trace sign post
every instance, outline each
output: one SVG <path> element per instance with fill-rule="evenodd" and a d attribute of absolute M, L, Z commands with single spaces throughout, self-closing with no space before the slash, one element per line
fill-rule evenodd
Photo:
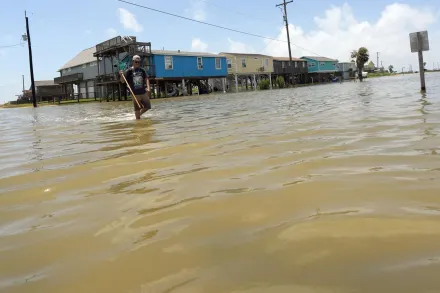
<path fill-rule="evenodd" d="M 425 80 L 425 73 L 423 57 L 423 51 L 429 51 L 429 43 L 428 32 L 426 31 L 422 31 L 420 32 L 410 33 L 410 40 L 411 52 L 413 53 L 417 52 L 418 54 L 419 66 L 420 77 L 421 87 L 421 91 L 426 91 Z"/>

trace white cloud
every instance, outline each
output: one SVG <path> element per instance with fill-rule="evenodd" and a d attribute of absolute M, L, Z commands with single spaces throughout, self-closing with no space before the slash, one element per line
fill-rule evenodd
<path fill-rule="evenodd" d="M 138 23 L 135 16 L 130 12 L 127 10 L 122 8 L 118 8 L 119 18 L 121 23 L 125 29 L 132 30 L 136 32 L 142 32 L 143 30 L 143 26 Z"/>
<path fill-rule="evenodd" d="M 191 0 L 190 3 L 190 8 L 186 9 L 185 8 L 185 13 L 190 17 L 196 20 L 201 21 L 205 21 L 207 17 L 206 8 L 206 3 L 201 1 L 195 0 Z"/>
<path fill-rule="evenodd" d="M 297 57 L 316 54 L 337 59 L 341 61 L 348 61 L 352 50 L 365 46 L 370 50 L 370 59 L 376 64 L 376 52 L 380 52 L 379 56 L 385 67 L 392 63 L 396 68 L 413 63 L 413 68 L 417 67 L 417 55 L 410 52 L 409 37 L 410 32 L 428 29 L 430 37 L 430 47 L 433 48 L 440 45 L 439 39 L 440 31 L 430 30 L 429 26 L 435 22 L 439 15 L 432 11 L 411 7 L 410 5 L 397 3 L 386 6 L 376 22 L 361 21 L 357 20 L 349 4 L 346 3 L 339 7 L 333 6 L 326 10 L 322 17 L 315 17 L 316 30 L 305 33 L 300 27 L 290 24 L 289 29 L 291 42 L 307 50 L 302 49 L 292 45 L 292 56 Z M 288 48 L 287 43 L 267 40 L 263 53 L 275 56 L 288 56 Z M 279 27 L 280 32 L 276 39 L 287 40 L 286 27 Z M 245 52 L 244 44 L 234 44 L 235 48 Z M 426 58 L 429 66 L 430 52 L 425 52 Z M 438 43 L 435 47 L 434 42 Z"/>
<path fill-rule="evenodd" d="M 237 53 L 255 53 L 255 51 L 252 47 L 245 44 L 237 41 L 233 41 L 232 39 L 228 38 L 230 52 Z"/>
<path fill-rule="evenodd" d="M 193 38 L 192 41 L 191 48 L 193 51 L 206 52 L 208 47 L 208 45 L 209 44 L 205 43 L 198 38 Z"/>
<path fill-rule="evenodd" d="M 118 34 L 119 33 L 115 30 L 117 29 L 112 28 L 108 28 L 106 31 L 106 35 L 110 38 L 116 37 Z"/>

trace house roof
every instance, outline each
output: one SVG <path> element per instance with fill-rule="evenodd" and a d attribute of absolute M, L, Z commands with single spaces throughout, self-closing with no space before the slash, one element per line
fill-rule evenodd
<path fill-rule="evenodd" d="M 220 52 L 219 55 L 225 55 L 223 54 L 229 55 L 246 56 L 264 57 L 268 57 L 273 58 L 272 56 L 260 54 L 250 53 L 241 53 L 225 52 Z"/>
<path fill-rule="evenodd" d="M 306 58 L 317 61 L 321 62 L 330 61 L 338 61 L 338 60 L 325 57 L 313 56 L 304 56 L 300 58 Z"/>
<path fill-rule="evenodd" d="M 273 57 L 273 60 L 276 61 L 290 61 L 290 58 L 288 57 Z M 292 61 L 308 61 L 300 58 L 296 58 L 292 57 Z"/>
<path fill-rule="evenodd" d="M 219 55 L 218 54 L 203 52 L 197 52 L 181 51 L 161 50 L 152 50 L 152 54 L 161 55 L 183 56 L 189 56 L 208 57 L 219 57 Z"/>
<path fill-rule="evenodd" d="M 59 86 L 53 82 L 55 81 L 53 79 L 51 80 L 45 80 L 35 81 L 35 85 L 36 87 L 43 86 L 56 86 L 54 85 Z"/>
<path fill-rule="evenodd" d="M 79 53 L 74 57 L 58 70 L 59 71 L 65 69 L 74 67 L 93 62 L 97 60 L 98 59 L 92 55 L 96 52 L 96 48 L 95 46 L 84 50 Z"/>

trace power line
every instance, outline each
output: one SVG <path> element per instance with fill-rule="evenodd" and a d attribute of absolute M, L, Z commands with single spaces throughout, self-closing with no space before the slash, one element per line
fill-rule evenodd
<path fill-rule="evenodd" d="M 122 0 L 117 0 L 120 2 L 150 10 L 164 14 L 187 20 L 199 23 L 218 28 L 242 34 L 269 40 L 283 42 L 288 43 L 287 41 L 273 38 L 259 35 L 238 30 L 225 27 L 205 22 L 174 14 L 149 7 L 133 3 L 128 1 Z M 289 43 L 303 50 L 311 53 L 317 56 L 322 57 L 321 55 L 311 51 L 293 43 Z"/>
<path fill-rule="evenodd" d="M 263 52 L 274 40 L 272 40 L 266 44 L 263 49 L 260 50 L 259 53 Z M 283 20 L 281 25 L 284 25 L 284 18 Z M 283 14 L 283 12 L 281 8 L 279 9 L 281 9 L 281 13 Z M 275 40 L 276 35 L 275 37 L 273 37 Z"/>
<path fill-rule="evenodd" d="M 24 44 L 25 43 L 20 43 L 18 44 L 8 45 L 0 46 L 0 48 L 7 48 L 19 46 L 23 46 Z"/>

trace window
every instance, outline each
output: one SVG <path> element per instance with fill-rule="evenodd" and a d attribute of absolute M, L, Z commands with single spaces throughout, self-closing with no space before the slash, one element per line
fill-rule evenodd
<path fill-rule="evenodd" d="M 320 66 L 325 66 L 325 62 L 320 62 Z"/>
<path fill-rule="evenodd" d="M 315 67 L 316 63 L 315 62 L 311 62 L 310 64 L 309 62 L 309 67 Z"/>
<path fill-rule="evenodd" d="M 269 68 L 269 60 L 267 57 L 265 60 L 265 67 L 268 68 Z"/>
<path fill-rule="evenodd" d="M 219 70 L 221 69 L 221 59 L 219 58 L 215 58 L 216 69 Z"/>
<path fill-rule="evenodd" d="M 83 63 L 82 68 L 86 68 L 86 64 L 84 64 Z"/>
<path fill-rule="evenodd" d="M 283 70 L 285 67 L 285 62 L 283 60 L 281 63 L 282 65 Z"/>
<path fill-rule="evenodd" d="M 90 64 L 91 68 L 92 66 L 96 66 L 97 64 L 96 60 L 95 62 L 91 62 Z"/>
<path fill-rule="evenodd" d="M 303 66 L 304 69 L 306 66 L 306 62 L 302 62 Z"/>
<path fill-rule="evenodd" d="M 242 58 L 241 60 L 242 64 L 242 67 L 246 67 L 246 58 Z"/>
<path fill-rule="evenodd" d="M 69 67 L 68 72 L 71 72 L 72 69 L 70 68 Z"/>
<path fill-rule="evenodd" d="M 165 69 L 168 70 L 173 70 L 173 57 L 171 56 L 165 56 Z"/>
<path fill-rule="evenodd" d="M 232 68 L 232 64 L 231 59 L 227 59 L 227 68 L 230 69 Z"/>
<path fill-rule="evenodd" d="M 203 68 L 203 62 L 202 57 L 197 57 L 197 65 L 199 70 L 202 70 Z"/>
<path fill-rule="evenodd" d="M 295 62 L 295 68 L 299 67 L 298 66 L 298 62 L 296 60 Z"/>

